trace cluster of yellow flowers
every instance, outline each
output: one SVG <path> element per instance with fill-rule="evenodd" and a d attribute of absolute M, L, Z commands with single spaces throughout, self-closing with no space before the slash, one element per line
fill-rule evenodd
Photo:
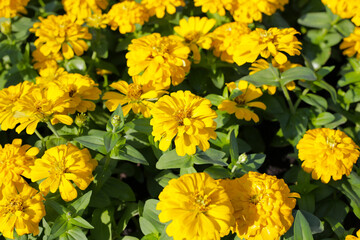
<path fill-rule="evenodd" d="M 0 220 L 0 231 L 5 237 L 13 239 L 13 235 L 14 229 L 19 236 L 32 233 L 34 235 L 39 234 L 39 223 L 45 215 L 44 197 L 50 191 L 54 193 L 59 189 L 62 198 L 66 201 L 71 201 L 77 197 L 77 192 L 70 180 L 72 181 L 82 190 L 86 189 L 93 179 L 92 172 L 97 165 L 97 161 L 92 159 L 87 149 L 80 150 L 72 144 L 57 146 L 46 150 L 42 158 L 38 159 L 35 157 L 39 152 L 38 148 L 27 145 L 22 145 L 22 139 L 14 139 L 12 144 L 5 144 L 4 148 L 0 145 Z M 27 182 L 23 177 L 29 179 L 33 182 L 40 180 L 45 180 L 40 183 L 40 192 L 29 186 Z"/>
<path fill-rule="evenodd" d="M 200 240 L 207 239 L 217 240 L 226 235 L 231 231 L 236 233 L 240 239 L 256 240 L 273 240 L 277 239 L 287 231 L 291 226 L 294 220 L 292 214 L 292 210 L 296 204 L 296 198 L 301 196 L 297 193 L 291 193 L 288 187 L 284 181 L 275 177 L 255 172 L 250 172 L 239 178 L 235 179 L 225 179 L 215 180 L 205 173 L 200 173 L 186 174 L 177 179 L 172 179 L 159 195 L 159 202 L 156 209 L 161 211 L 159 215 L 160 221 L 164 223 L 171 221 L 165 232 L 175 240 L 192 239 Z"/>
<path fill-rule="evenodd" d="M 1 1 L 0 2 L 0 18 L 4 17 L 5 18 L 10 18 L 14 17 L 20 13 L 26 14 L 27 12 L 25 8 L 28 3 L 31 0 L 3 0 Z"/>
<path fill-rule="evenodd" d="M 0 122 L 2 130 L 12 129 L 16 127 L 16 132 L 20 133 L 26 128 L 27 134 L 33 134 L 36 130 L 38 123 L 43 122 L 54 124 L 61 122 L 67 125 L 72 125 L 73 119 L 67 114 L 72 114 L 76 112 L 83 112 L 95 110 L 95 104 L 88 100 L 94 100 L 98 99 L 101 92 L 97 87 L 97 84 L 89 77 L 78 74 L 68 73 L 61 68 L 49 68 L 41 71 L 41 76 L 37 78 L 37 84 L 25 81 L 16 85 L 0 90 Z"/>

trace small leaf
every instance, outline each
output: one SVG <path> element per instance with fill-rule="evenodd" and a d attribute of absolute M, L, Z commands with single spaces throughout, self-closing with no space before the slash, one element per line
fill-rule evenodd
<path fill-rule="evenodd" d="M 327 13 L 323 12 L 313 12 L 305 14 L 298 19 L 298 23 L 304 26 L 322 29 L 322 28 L 329 29 L 331 26 L 331 20 Z"/>
<path fill-rule="evenodd" d="M 335 120 L 335 116 L 332 114 L 328 112 L 323 112 L 319 114 L 317 118 L 312 121 L 312 123 L 316 126 L 322 126 L 330 123 L 334 121 Z"/>
<path fill-rule="evenodd" d="M 313 240 L 313 238 L 310 227 L 308 222 L 299 209 L 296 213 L 296 215 L 294 225 L 294 240 Z"/>
<path fill-rule="evenodd" d="M 110 152 L 115 146 L 120 138 L 120 135 L 117 133 L 111 132 L 107 132 L 104 136 L 104 144 L 107 152 Z"/>
<path fill-rule="evenodd" d="M 230 154 L 232 163 L 235 163 L 238 159 L 239 155 L 238 146 L 237 138 L 235 137 L 235 133 L 233 130 L 230 134 Z"/>
<path fill-rule="evenodd" d="M 211 101 L 211 104 L 217 106 L 224 100 L 225 100 L 225 98 L 219 95 L 215 94 L 210 94 L 205 97 L 205 98 Z"/>
<path fill-rule="evenodd" d="M 268 85 L 280 87 L 279 76 L 279 70 L 271 65 L 270 66 L 270 67 L 266 69 L 262 70 L 251 75 L 246 76 L 241 78 L 241 80 L 245 80 L 249 82 L 258 87 L 262 86 L 263 85 Z"/>
<path fill-rule="evenodd" d="M 310 69 L 306 67 L 297 67 L 289 69 L 281 74 L 281 79 L 280 81 L 282 85 L 285 85 L 290 82 L 296 80 L 302 80 L 313 81 L 317 80 L 317 78 L 314 72 Z"/>
<path fill-rule="evenodd" d="M 74 58 L 65 63 L 64 67 L 66 68 L 66 71 L 71 72 L 75 72 L 84 73 L 86 70 L 86 64 L 83 58 L 75 56 Z"/>
<path fill-rule="evenodd" d="M 87 238 L 85 234 L 83 232 L 79 227 L 73 227 L 67 231 L 67 235 L 71 236 L 74 240 L 87 240 Z"/>
<path fill-rule="evenodd" d="M 94 227 L 94 229 L 90 230 L 91 234 L 91 239 L 112 240 L 112 225 L 113 215 L 113 211 L 108 209 L 95 209 L 92 215 L 92 224 Z"/>
<path fill-rule="evenodd" d="M 118 133 L 123 129 L 124 123 L 125 122 L 121 104 L 119 104 L 116 109 L 112 114 L 109 119 L 106 126 L 106 130 L 109 132 Z"/>
<path fill-rule="evenodd" d="M 161 156 L 156 164 L 156 168 L 159 169 L 163 169 L 182 168 L 190 167 L 194 164 L 193 163 L 191 156 L 187 155 L 183 156 L 178 156 L 175 149 L 172 150 L 167 152 L 166 152 Z"/>
<path fill-rule="evenodd" d="M 335 104 L 337 99 L 337 94 L 335 88 L 333 87 L 329 84 L 323 80 L 318 80 L 314 82 L 315 85 L 329 92 L 332 100 Z"/>
<path fill-rule="evenodd" d="M 94 227 L 84 219 L 82 217 L 78 216 L 74 218 L 71 218 L 69 221 L 69 223 L 70 223 L 77 226 L 84 228 L 91 229 L 95 228 Z"/>
<path fill-rule="evenodd" d="M 90 201 L 92 193 L 92 191 L 90 191 L 88 192 L 72 203 L 71 204 L 70 206 L 74 209 L 75 213 L 73 213 L 77 216 L 82 216 L 82 215 L 84 211 L 88 205 Z"/>
<path fill-rule="evenodd" d="M 125 145 L 124 147 L 119 150 L 118 151 L 115 147 L 111 152 L 110 157 L 113 159 L 120 160 L 124 160 L 136 163 L 139 163 L 144 165 L 148 165 L 148 163 L 144 157 L 140 152 L 130 145 Z"/>
<path fill-rule="evenodd" d="M 308 94 L 300 96 L 301 100 L 307 103 L 308 104 L 318 108 L 322 110 L 326 110 L 328 106 L 326 99 L 320 96 L 314 94 L 308 93 Z"/>
<path fill-rule="evenodd" d="M 227 166 L 228 165 L 226 162 L 226 160 L 228 159 L 224 158 L 226 154 L 224 152 L 214 149 L 210 148 L 204 152 L 202 151 L 199 152 L 194 155 L 194 163 L 197 164 L 214 164 L 223 166 Z"/>
<path fill-rule="evenodd" d="M 154 227 L 157 230 L 155 231 L 161 233 L 164 228 L 165 224 L 161 223 L 158 217 L 158 216 L 160 212 L 159 210 L 156 210 L 156 205 L 157 205 L 159 201 L 155 199 L 150 199 L 145 202 L 144 209 L 142 215 L 142 216 L 150 222 L 151 222 Z"/>
<path fill-rule="evenodd" d="M 50 240 L 54 239 L 58 237 L 67 231 L 71 226 L 71 225 L 66 218 L 59 216 L 55 221 L 51 229 L 51 235 L 50 233 L 49 240 Z"/>
<path fill-rule="evenodd" d="M 240 96 L 243 92 L 236 88 L 237 89 L 234 89 L 231 93 L 229 97 L 230 100 L 234 100 L 236 97 Z"/>
<path fill-rule="evenodd" d="M 119 179 L 111 177 L 110 177 L 102 187 L 102 189 L 108 196 L 124 201 L 135 201 L 135 195 L 131 187 L 127 184 Z"/>

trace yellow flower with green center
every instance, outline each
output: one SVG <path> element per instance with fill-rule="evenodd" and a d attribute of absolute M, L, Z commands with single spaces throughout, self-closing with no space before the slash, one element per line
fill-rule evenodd
<path fill-rule="evenodd" d="M 356 162 L 360 154 L 359 148 L 350 137 L 349 137 L 343 132 L 339 130 L 334 130 L 326 128 L 320 128 L 308 130 L 296 146 L 298 150 L 298 157 L 302 162 L 303 160 L 302 167 L 306 172 L 311 173 L 313 179 L 321 179 L 322 182 L 327 183 L 329 182 L 331 178 L 336 181 L 341 179 L 343 175 L 349 176 L 353 166 Z"/>
<path fill-rule="evenodd" d="M 187 19 L 181 19 L 178 26 L 174 27 L 174 31 L 180 36 L 182 37 L 186 45 L 188 45 L 192 52 L 193 53 L 194 63 L 199 63 L 201 59 L 199 48 L 200 47 L 204 49 L 209 49 L 211 46 L 212 40 L 209 34 L 207 34 L 213 27 L 217 21 L 214 19 L 209 19 L 205 17 L 202 18 L 198 17 L 190 17 Z"/>
<path fill-rule="evenodd" d="M 222 111 L 226 111 L 227 113 L 231 114 L 235 113 L 236 118 L 241 119 L 246 119 L 244 120 L 249 121 L 253 120 L 256 124 L 259 120 L 259 116 L 249 109 L 249 107 L 256 107 L 265 110 L 267 106 L 261 102 L 253 102 L 254 99 L 259 98 L 263 94 L 260 88 L 256 88 L 253 84 L 249 84 L 247 81 L 241 80 L 237 83 L 233 82 L 227 84 L 228 89 L 231 94 L 235 89 L 241 90 L 242 94 L 238 96 L 233 100 L 224 100 L 219 104 L 218 109 Z"/>
<path fill-rule="evenodd" d="M 267 30 L 257 28 L 250 33 L 242 36 L 239 40 L 239 44 L 233 49 L 228 49 L 228 53 L 231 55 L 234 55 L 234 61 L 240 66 L 247 62 L 252 63 L 257 59 L 259 55 L 266 59 L 272 56 L 278 64 L 285 64 L 288 59 L 284 52 L 291 56 L 300 55 L 301 44 L 295 36 L 295 34 L 300 34 L 293 28 L 289 28 L 279 29 L 274 27 Z"/>
<path fill-rule="evenodd" d="M 229 199 L 223 187 L 215 180 L 205 173 L 195 173 L 191 174 L 186 174 L 177 179 L 172 179 L 159 195 L 159 200 L 156 209 L 161 211 L 159 218 L 160 222 L 165 223 L 171 221 L 166 230 L 167 234 L 177 240 L 218 240 L 229 233 L 231 227 L 234 223 L 233 208 Z"/>
<path fill-rule="evenodd" d="M 30 0 L 1 0 L 0 3 L 0 18 L 11 18 L 17 16 L 19 12 L 20 13 L 26 14 L 27 12 L 27 10 L 25 8 L 29 1 Z"/>
<path fill-rule="evenodd" d="M 39 223 L 45 215 L 45 208 L 42 195 L 35 190 L 26 183 L 16 183 L 6 186 L 1 189 L 0 198 L 0 232 L 7 238 L 14 239 L 13 233 L 15 228 L 16 233 L 20 236 L 26 234 L 33 234 L 34 236 L 39 234 Z"/>
<path fill-rule="evenodd" d="M 15 109 L 14 109 L 17 102 L 18 101 L 29 93 L 34 90 L 34 84 L 28 81 L 24 81 L 24 82 L 18 84 L 14 86 L 10 86 L 1 90 L 0 91 L 0 120 L 1 130 L 6 131 L 6 130 L 15 128 L 15 127 L 18 122 L 16 118 L 13 116 L 16 114 Z"/>
<path fill-rule="evenodd" d="M 278 179 L 274 176 L 270 176 L 266 174 L 262 174 L 255 172 L 249 172 L 240 178 L 232 179 L 218 180 L 224 188 L 229 197 L 234 209 L 235 224 L 231 230 L 237 234 L 240 239 L 255 240 L 278 240 L 280 236 L 287 232 L 294 220 L 292 215 L 292 211 L 296 204 L 296 198 L 301 196 L 297 193 L 290 193 L 290 189 L 282 179 Z"/>
<path fill-rule="evenodd" d="M 49 192 L 55 193 L 58 189 L 63 200 L 70 201 L 77 197 L 77 192 L 71 181 L 82 190 L 85 190 L 92 181 L 93 177 L 92 173 L 97 165 L 97 161 L 93 159 L 87 149 L 80 150 L 75 146 L 70 143 L 66 145 L 61 145 L 48 149 L 40 159 L 36 159 L 34 166 L 31 167 L 31 180 L 34 182 L 44 179 L 39 186 L 40 191 L 45 195 Z"/>
<path fill-rule="evenodd" d="M 356 233 L 357 236 L 349 235 L 346 236 L 345 240 L 360 240 L 360 231 L 359 229 Z"/>
<path fill-rule="evenodd" d="M 112 112 L 115 111 L 119 104 L 121 105 L 124 116 L 128 114 L 131 109 L 136 114 L 140 113 L 147 118 L 151 117 L 150 111 L 154 106 L 153 100 L 154 102 L 160 97 L 167 92 L 163 90 L 161 85 L 155 85 L 153 82 L 144 80 L 143 76 L 133 76 L 133 83 L 128 84 L 126 81 L 119 81 L 111 84 L 110 86 L 114 88 L 121 93 L 113 92 L 106 92 L 102 99 L 107 100 L 105 103 L 106 107 Z"/>
<path fill-rule="evenodd" d="M 123 34 L 135 31 L 135 24 L 142 25 L 149 20 L 149 15 L 147 9 L 143 5 L 133 1 L 126 0 L 126 1 L 121 2 L 113 5 L 107 14 L 107 16 L 109 23 L 108 23 L 112 30 L 116 30 L 118 27 L 120 33 Z"/>
<path fill-rule="evenodd" d="M 39 149 L 35 147 L 31 147 L 30 145 L 22 145 L 22 139 L 14 139 L 11 144 L 5 144 L 3 148 L 0 144 L 0 186 L 4 185 L 6 186 L 14 182 L 24 182 L 24 180 L 21 176 L 28 178 L 30 178 L 30 168 L 34 163 L 36 156 L 39 152 Z"/>
<path fill-rule="evenodd" d="M 216 139 L 216 135 L 215 131 L 216 127 L 216 123 L 214 120 L 217 116 L 216 112 L 211 109 L 211 102 L 208 100 L 197 96 L 188 91 L 178 91 L 170 94 L 170 96 L 166 95 L 160 98 L 155 104 L 151 111 L 152 118 L 149 124 L 153 126 L 152 134 L 154 137 L 154 141 L 160 141 L 159 146 L 160 150 L 165 151 L 169 148 L 172 142 L 173 138 L 175 138 L 175 145 L 176 153 L 180 156 L 184 156 L 185 154 L 192 155 L 196 153 L 196 145 L 205 152 L 210 146 L 209 139 Z"/>
<path fill-rule="evenodd" d="M 133 39 L 131 43 L 128 47 L 129 52 L 126 54 L 128 70 L 129 75 L 132 76 L 138 75 L 142 73 L 146 79 L 153 79 L 156 84 L 161 84 L 165 87 L 170 87 L 171 82 L 174 86 L 181 83 L 184 79 L 186 74 L 190 69 L 190 63 L 188 59 L 188 54 L 190 53 L 190 49 L 180 41 L 178 37 L 174 36 L 161 37 L 160 33 L 154 33 L 137 39 Z"/>
<path fill-rule="evenodd" d="M 67 14 L 72 15 L 77 17 L 77 19 L 85 19 L 89 17 L 93 14 L 101 14 L 102 10 L 105 10 L 108 4 L 108 0 L 62 0 L 62 3 Z"/>
<path fill-rule="evenodd" d="M 354 31 L 348 37 L 344 38 L 342 43 L 340 45 L 340 49 L 343 50 L 343 55 L 345 55 L 349 57 L 355 56 L 357 59 L 360 59 L 360 27 L 355 27 Z"/>
<path fill-rule="evenodd" d="M 263 59 L 259 59 L 252 63 L 250 69 L 249 67 L 250 72 L 250 76 L 251 75 L 259 71 L 269 68 L 269 62 Z M 280 72 L 283 72 L 289 69 L 302 66 L 300 64 L 292 63 L 288 61 L 281 65 L 277 63 L 274 59 L 272 59 L 272 63 L 273 67 L 278 68 Z M 276 86 L 264 85 L 262 86 L 263 90 L 267 90 L 270 95 L 272 95 L 276 93 Z M 293 91 L 294 90 L 296 86 L 294 81 L 293 81 L 286 84 L 286 88 L 291 91 Z"/>
<path fill-rule="evenodd" d="M 322 0 L 322 3 L 328 7 L 334 14 L 338 15 L 342 18 L 353 18 L 350 20 L 354 22 L 356 26 L 360 26 L 360 15 L 359 10 L 360 10 L 359 6 L 359 2 L 356 0 Z"/>
<path fill-rule="evenodd" d="M 163 18 L 165 15 L 165 11 L 170 14 L 174 14 L 176 11 L 176 7 L 185 6 L 185 1 L 183 0 L 160 0 L 162 1 L 156 0 L 142 0 L 141 3 L 149 12 L 149 15 L 152 16 L 156 15 L 157 18 Z"/>
<path fill-rule="evenodd" d="M 51 15 L 46 18 L 39 17 L 40 21 L 33 24 L 33 27 L 28 31 L 35 33 L 36 37 L 39 37 L 35 40 L 34 44 L 45 57 L 51 54 L 57 54 L 61 50 L 63 55 L 65 59 L 70 59 L 74 57 L 74 52 L 77 56 L 81 56 L 88 48 L 88 46 L 85 40 L 89 40 L 93 37 L 88 31 L 88 27 L 82 27 L 81 24 L 83 23 L 76 19 L 76 15 L 61 15 L 57 16 Z"/>

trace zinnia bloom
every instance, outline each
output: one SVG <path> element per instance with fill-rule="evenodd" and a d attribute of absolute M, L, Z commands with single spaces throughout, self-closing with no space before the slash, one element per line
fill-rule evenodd
<path fill-rule="evenodd" d="M 15 228 L 16 233 L 20 236 L 26 234 L 32 233 L 34 236 L 39 234 L 39 223 L 45 215 L 45 208 L 42 195 L 35 190 L 26 183 L 14 183 L 14 184 L 3 187 L 1 191 L 0 204 L 0 231 L 4 237 L 14 239 L 13 233 Z"/>
<path fill-rule="evenodd" d="M 4 131 L 15 128 L 15 127 L 18 122 L 16 118 L 14 117 L 15 113 L 14 107 L 15 107 L 16 102 L 20 99 L 25 96 L 34 89 L 34 84 L 28 81 L 24 81 L 14 86 L 10 86 L 1 90 L 0 91 L 0 121 L 1 129 Z"/>
<path fill-rule="evenodd" d="M 99 14 L 94 13 L 85 19 L 87 26 L 94 28 L 101 29 L 102 29 L 106 28 L 109 21 L 107 14 L 103 14 L 99 13 Z"/>
<path fill-rule="evenodd" d="M 235 113 L 236 118 L 240 119 L 244 119 L 247 121 L 253 120 L 256 124 L 259 120 L 259 116 L 249 109 L 249 107 L 256 107 L 265 110 L 267 106 L 261 102 L 253 102 L 251 101 L 259 97 L 263 94 L 261 90 L 253 85 L 244 80 L 240 80 L 237 84 L 234 82 L 228 83 L 227 86 L 230 93 L 235 89 L 241 90 L 242 94 L 238 96 L 233 100 L 224 100 L 219 104 L 218 109 L 222 111 L 226 111 L 227 113 L 231 114 Z"/>
<path fill-rule="evenodd" d="M 293 28 L 287 28 L 283 29 L 273 28 L 266 30 L 260 28 L 256 28 L 255 30 L 248 34 L 242 36 L 240 40 L 238 45 L 233 49 L 228 49 L 228 53 L 234 55 L 234 61 L 240 66 L 247 62 L 252 63 L 257 59 L 259 55 L 264 58 L 270 57 L 270 55 L 274 57 L 275 61 L 279 64 L 284 64 L 288 60 L 287 57 L 283 52 L 287 53 L 291 56 L 300 55 L 301 44 L 298 40 L 294 35 L 299 33 Z"/>
<path fill-rule="evenodd" d="M 360 154 L 359 148 L 350 137 L 349 137 L 343 132 L 339 130 L 334 130 L 326 128 L 320 128 L 316 129 L 312 129 L 307 131 L 297 145 L 297 149 L 299 150 L 298 156 L 301 161 L 303 161 L 302 168 L 307 172 L 312 174 L 312 178 L 317 180 L 321 178 L 321 182 L 328 183 L 332 177 L 335 181 L 341 179 L 344 174 L 348 176 L 351 172 L 353 166 L 356 162 Z"/>
<path fill-rule="evenodd" d="M 354 25 L 360 26 L 360 16 L 359 11 L 360 9 L 357 0 L 322 0 L 323 4 L 327 6 L 334 14 L 338 15 L 342 18 L 352 18 L 351 20 L 356 24 Z"/>
<path fill-rule="evenodd" d="M 190 63 L 188 59 L 188 54 L 190 53 L 190 49 L 179 40 L 178 37 L 174 36 L 161 37 L 160 33 L 153 33 L 153 34 L 142 37 L 138 39 L 133 39 L 131 43 L 128 47 L 129 52 L 126 54 L 128 70 L 129 75 L 132 76 L 138 75 L 142 72 L 147 79 L 154 79 L 155 83 L 162 83 L 165 87 L 169 87 L 171 82 L 174 86 L 180 84 L 184 79 L 186 74 L 190 69 Z"/>
<path fill-rule="evenodd" d="M 232 180 L 228 179 L 219 181 L 227 193 L 234 208 L 235 225 L 232 230 L 237 233 L 239 239 L 256 240 L 278 240 L 280 236 L 287 232 L 294 220 L 292 215 L 292 211 L 296 204 L 296 198 L 301 196 L 297 193 L 291 193 L 289 188 L 283 179 L 278 179 L 274 176 L 254 172 L 250 172 L 239 178 Z"/>
<path fill-rule="evenodd" d="M 156 15 L 157 18 L 163 18 L 165 14 L 165 9 L 168 14 L 174 14 L 176 11 L 176 7 L 185 6 L 185 4 L 184 0 L 160 0 L 162 1 L 156 0 L 142 0 L 141 3 L 149 12 L 150 16 L 152 16 Z"/>
<path fill-rule="evenodd" d="M 230 22 L 232 23 L 227 23 L 222 25 L 217 28 L 210 34 L 213 39 L 212 43 L 213 51 L 214 55 L 218 57 L 222 60 L 230 63 L 234 63 L 232 52 L 226 50 L 236 48 L 242 35 L 247 34 L 251 32 L 250 28 L 244 23 L 234 22 Z"/>
<path fill-rule="evenodd" d="M 352 235 L 347 235 L 345 239 L 346 240 L 360 240 L 360 231 L 359 229 L 356 233 L 357 237 Z"/>
<path fill-rule="evenodd" d="M 89 40 L 93 37 L 88 31 L 88 27 L 82 27 L 80 22 L 78 22 L 75 15 L 61 15 L 57 16 L 51 15 L 45 19 L 39 16 L 40 22 L 36 22 L 33 26 L 29 31 L 34 33 L 39 38 L 34 41 L 35 46 L 39 49 L 42 54 L 46 56 L 50 55 L 51 53 L 56 54 L 61 50 L 64 58 L 69 59 L 74 56 L 74 51 L 77 56 L 81 56 L 88 48 L 87 43 L 83 40 Z"/>
<path fill-rule="evenodd" d="M 102 10 L 106 9 L 106 8 L 108 4 L 108 0 L 62 0 L 62 3 L 67 14 L 72 15 L 77 17 L 77 19 L 85 19 L 89 17 L 93 14 L 101 14 Z"/>
<path fill-rule="evenodd" d="M 340 49 L 343 50 L 343 54 L 349 57 L 351 57 L 355 55 L 356 53 L 356 58 L 359 59 L 360 57 L 360 27 L 355 27 L 354 31 L 347 37 L 343 39 L 343 41 L 340 45 Z"/>
<path fill-rule="evenodd" d="M 202 13 L 203 11 L 205 13 L 209 11 L 211 13 L 217 13 L 221 16 L 224 16 L 225 14 L 225 9 L 230 9 L 233 2 L 233 0 L 194 0 L 194 6 L 199 7 L 201 7 Z"/>
<path fill-rule="evenodd" d="M 36 159 L 34 166 L 31 167 L 31 180 L 34 182 L 44 179 L 39 186 L 41 192 L 46 195 L 50 191 L 54 194 L 58 189 L 63 200 L 70 201 L 77 197 L 77 192 L 70 180 L 76 184 L 81 190 L 85 190 L 93 179 L 92 171 L 94 170 L 97 165 L 97 161 L 91 157 L 91 156 L 87 148 L 80 150 L 75 146 L 70 143 L 66 145 L 62 145 L 51 148 L 45 151 L 44 155 L 40 159 Z"/>
<path fill-rule="evenodd" d="M 147 82 L 142 81 L 143 76 L 133 76 L 133 83 L 129 84 L 125 81 L 119 81 L 111 84 L 110 87 L 114 88 L 121 93 L 113 92 L 106 92 L 102 99 L 107 100 L 105 103 L 106 107 L 112 112 L 115 111 L 119 104 L 121 105 L 124 116 L 126 116 L 129 112 L 132 109 L 135 114 L 141 113 L 144 117 L 148 118 L 151 117 L 150 110 L 154 107 L 154 103 L 152 101 L 156 100 L 167 92 L 160 88 L 159 88 L 152 82 Z"/>
<path fill-rule="evenodd" d="M 12 182 L 24 182 L 20 175 L 30 179 L 30 166 L 34 165 L 35 156 L 39 153 L 39 149 L 35 147 L 31 147 L 30 145 L 22 145 L 22 139 L 14 139 L 11 144 L 5 144 L 3 148 L 0 144 L 0 186 L 4 185 L 8 186 Z"/>
<path fill-rule="evenodd" d="M 60 52 L 54 53 L 50 53 L 49 55 L 45 56 L 39 49 L 35 49 L 32 53 L 33 60 L 32 60 L 34 63 L 33 67 L 38 70 L 48 68 L 58 68 L 58 62 L 63 60 L 63 57 L 61 53 Z"/>
<path fill-rule="evenodd" d="M 26 14 L 27 12 L 25 8 L 29 1 L 30 0 L 1 0 L 0 3 L 0 18 L 10 18 L 14 17 L 20 13 Z"/>
<path fill-rule="evenodd" d="M 177 179 L 172 179 L 159 195 L 159 202 L 156 209 L 161 211 L 159 218 L 160 222 L 165 223 L 171 221 L 166 230 L 167 234 L 177 240 L 218 240 L 229 233 L 230 229 L 234 222 L 233 212 L 233 208 L 229 199 L 223 187 L 215 180 L 205 173 L 194 173 L 192 174 L 186 174 Z"/>
<path fill-rule="evenodd" d="M 250 76 L 251 75 L 259 71 L 269 68 L 269 62 L 263 59 L 259 59 L 250 65 L 252 66 L 249 68 L 250 72 Z M 289 69 L 302 66 L 300 64 L 292 63 L 289 61 L 283 64 L 279 64 L 273 59 L 272 58 L 272 63 L 273 67 L 278 68 L 280 72 L 283 72 Z M 276 90 L 276 86 L 263 85 L 262 87 L 263 89 L 268 91 L 268 93 L 272 95 L 275 94 Z M 286 84 L 286 88 L 291 91 L 293 91 L 294 90 L 296 86 L 294 81 L 293 81 Z"/>
<path fill-rule="evenodd" d="M 199 63 L 201 58 L 200 56 L 199 47 L 205 49 L 209 49 L 211 46 L 212 40 L 209 34 L 207 34 L 212 28 L 215 25 L 216 21 L 215 19 L 209 19 L 205 17 L 202 18 L 198 17 L 191 17 L 187 19 L 189 20 L 184 19 L 180 19 L 179 26 L 174 27 L 174 31 L 184 39 L 185 44 L 187 44 L 193 53 L 194 62 Z"/>
<path fill-rule="evenodd" d="M 160 142 L 159 146 L 160 150 L 165 151 L 169 148 L 173 138 L 175 137 L 175 144 L 176 152 L 179 156 L 183 156 L 186 154 L 192 155 L 196 153 L 196 145 L 205 152 L 210 146 L 208 140 L 211 138 L 216 140 L 216 124 L 214 120 L 217 116 L 214 110 L 211 109 L 211 104 L 209 100 L 197 96 L 188 91 L 178 91 L 162 97 L 156 102 L 154 108 L 150 111 L 153 117 L 150 122 L 153 127 L 152 135 L 156 138 L 153 139 Z"/>
<path fill-rule="evenodd" d="M 108 20 L 112 30 L 116 30 L 118 27 L 120 33 L 123 34 L 135 31 L 135 24 L 142 25 L 149 20 L 149 15 L 147 9 L 143 5 L 138 3 L 134 1 L 127 1 L 129 0 L 113 5 L 107 15 Z"/>

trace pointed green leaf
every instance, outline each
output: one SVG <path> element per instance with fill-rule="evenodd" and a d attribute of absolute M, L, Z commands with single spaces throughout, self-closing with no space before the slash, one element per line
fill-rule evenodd
<path fill-rule="evenodd" d="M 313 240 L 313 238 L 310 227 L 308 222 L 299 209 L 296 213 L 296 215 L 294 223 L 294 240 Z"/>

